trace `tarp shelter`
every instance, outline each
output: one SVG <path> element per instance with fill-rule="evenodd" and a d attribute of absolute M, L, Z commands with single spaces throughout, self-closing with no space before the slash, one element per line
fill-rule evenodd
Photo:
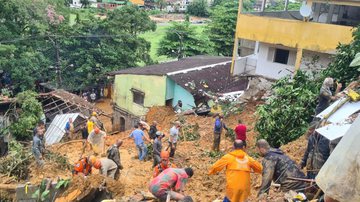
<path fill-rule="evenodd" d="M 45 140 L 46 145 L 51 145 L 60 142 L 60 141 L 63 137 L 65 133 L 65 127 L 70 117 L 74 121 L 75 132 L 80 123 L 85 121 L 85 118 L 83 117 L 78 113 L 71 113 L 69 114 L 62 114 L 56 115 L 53 121 L 52 121 L 50 125 L 47 129 L 45 135 Z"/>
<path fill-rule="evenodd" d="M 347 201 L 351 202 L 360 201 L 360 148 L 359 144 L 360 140 L 360 117 L 358 117 L 351 126 L 335 149 L 321 169 L 319 173 L 316 178 L 316 182 L 320 188 L 324 191 L 325 194 L 339 201 Z"/>

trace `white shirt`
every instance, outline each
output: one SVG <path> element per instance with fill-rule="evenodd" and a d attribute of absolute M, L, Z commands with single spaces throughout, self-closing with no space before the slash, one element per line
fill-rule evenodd
<path fill-rule="evenodd" d="M 179 129 L 177 128 L 175 127 L 177 126 L 173 126 L 170 130 L 170 136 L 169 141 L 171 141 L 170 137 L 171 139 L 171 137 L 173 138 L 173 142 L 171 143 L 176 143 L 179 136 Z"/>

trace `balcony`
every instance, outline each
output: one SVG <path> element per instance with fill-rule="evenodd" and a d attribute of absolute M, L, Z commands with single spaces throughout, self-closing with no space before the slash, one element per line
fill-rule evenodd
<path fill-rule="evenodd" d="M 340 42 L 346 44 L 352 42 L 352 31 L 353 27 L 339 25 L 318 23 L 314 22 L 306 22 L 298 20 L 294 20 L 252 15 L 246 14 L 239 14 L 237 24 L 237 38 L 263 42 L 271 44 L 277 44 L 293 48 L 299 48 L 318 52 L 333 53 Z"/>

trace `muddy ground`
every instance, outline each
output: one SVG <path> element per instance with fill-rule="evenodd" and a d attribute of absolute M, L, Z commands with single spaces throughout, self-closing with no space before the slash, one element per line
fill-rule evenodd
<path fill-rule="evenodd" d="M 214 118 L 190 115 L 183 118 L 185 122 L 193 124 L 197 123 L 199 126 L 200 139 L 192 142 L 180 142 L 173 162 L 180 167 L 185 167 L 190 166 L 194 168 L 194 176 L 189 182 L 186 188 L 186 193 L 192 196 L 196 201 L 205 202 L 223 198 L 226 184 L 224 172 L 211 176 L 207 175 L 209 168 L 219 157 L 210 157 L 213 135 L 213 126 Z M 136 157 L 137 154 L 135 146 L 131 139 L 125 139 L 131 131 L 126 131 L 110 136 L 105 143 L 109 146 L 114 143 L 118 139 L 124 139 L 124 143 L 120 150 L 122 163 L 124 168 L 121 172 L 121 176 L 118 183 L 110 181 L 113 186 L 112 189 L 116 198 L 126 200 L 130 197 L 143 191 L 147 191 L 148 184 L 152 177 L 152 161 L 140 162 Z M 254 113 L 259 102 L 253 102 L 246 105 L 243 111 L 239 114 L 233 115 L 225 118 L 225 122 L 230 129 L 235 127 L 239 118 L 251 129 L 248 133 L 248 152 L 251 156 L 256 153 L 254 147 L 257 135 L 255 131 L 253 130 L 256 118 Z M 58 178 L 67 178 L 71 177 L 71 171 L 60 167 L 55 164 L 47 163 L 43 169 L 36 168 L 34 164 L 30 165 L 31 172 L 29 181 L 34 184 L 39 183 L 42 179 L 47 177 L 55 180 Z M 146 122 L 150 123 L 155 120 L 159 123 L 158 128 L 164 132 L 168 137 L 168 132 L 174 121 L 180 119 L 173 113 L 171 108 L 163 107 L 152 107 L 146 118 Z M 48 149 L 52 151 L 60 153 L 68 158 L 71 165 L 78 160 L 81 154 L 82 142 L 63 145 L 59 144 Z M 285 152 L 295 159 L 298 163 L 303 153 L 306 138 L 302 137 L 300 140 L 281 147 Z M 257 188 L 260 184 L 261 176 L 252 173 L 252 191 L 249 200 L 256 201 Z M 220 147 L 223 153 L 231 151 L 232 143 L 230 139 L 224 138 L 223 134 Z M 113 112 L 108 100 L 104 100 L 96 105 L 110 115 Z M 268 201 L 276 201 L 280 199 L 283 194 L 277 193 L 272 190 Z M 100 118 L 104 123 L 107 130 L 110 131 L 111 127 L 111 123 L 110 119 L 106 117 Z M 167 136 L 163 140 L 163 147 L 167 147 Z M 87 148 L 84 155 L 89 155 L 93 153 Z M 94 177 L 97 182 L 99 177 Z"/>

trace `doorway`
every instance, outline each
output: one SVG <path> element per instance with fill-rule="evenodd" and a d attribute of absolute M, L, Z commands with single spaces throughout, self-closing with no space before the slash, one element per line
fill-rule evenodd
<path fill-rule="evenodd" d="M 125 130 L 125 118 L 124 117 L 120 117 L 120 132 L 126 131 Z"/>

